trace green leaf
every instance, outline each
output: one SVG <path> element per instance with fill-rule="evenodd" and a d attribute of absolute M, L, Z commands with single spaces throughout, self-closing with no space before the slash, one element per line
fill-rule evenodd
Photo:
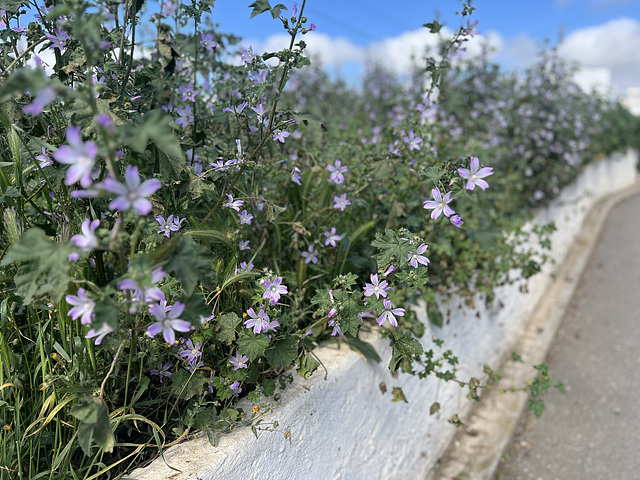
<path fill-rule="evenodd" d="M 102 400 L 91 396 L 86 396 L 70 409 L 70 414 L 79 420 L 78 433 L 78 441 L 85 455 L 91 456 L 91 445 L 93 441 L 106 452 L 112 453 L 115 442 L 115 438 L 110 423 L 108 412 L 106 406 Z"/>
<path fill-rule="evenodd" d="M 16 12 L 23 3 L 23 1 L 19 0 L 0 0 L 0 10 L 6 10 L 8 14 L 9 13 L 12 14 Z"/>
<path fill-rule="evenodd" d="M 320 362 L 313 356 L 308 352 L 305 351 L 299 358 L 298 362 L 297 373 L 304 378 L 308 379 L 311 374 L 320 366 Z"/>
<path fill-rule="evenodd" d="M 442 176 L 447 172 L 441 168 L 436 166 L 432 166 L 427 168 L 420 171 L 420 175 L 425 176 L 437 186 L 439 183 Z"/>
<path fill-rule="evenodd" d="M 399 368 L 408 373 L 412 373 L 413 356 L 423 354 L 423 348 L 419 341 L 412 337 L 410 333 L 404 333 L 396 339 L 391 338 L 392 358 L 389 364 L 389 368 L 391 371 L 395 371 Z"/>
<path fill-rule="evenodd" d="M 408 401 L 401 388 L 399 387 L 394 387 L 392 390 L 393 399 L 392 402 L 394 403 L 402 401 L 406 403 L 408 403 Z"/>
<path fill-rule="evenodd" d="M 181 399 L 188 400 L 204 392 L 209 379 L 200 371 L 196 371 L 193 375 L 189 372 L 183 369 L 180 369 L 170 377 L 171 383 L 171 394 L 176 396 Z"/>
<path fill-rule="evenodd" d="M 443 315 L 440 310 L 438 305 L 436 301 L 431 301 L 427 303 L 427 313 L 429 321 L 440 328 L 444 327 L 443 326 Z"/>
<path fill-rule="evenodd" d="M 423 24 L 423 26 L 429 29 L 430 33 L 439 33 L 443 26 L 444 25 L 440 24 L 437 20 L 432 21 L 434 22 L 428 22 L 430 23 Z"/>
<path fill-rule="evenodd" d="M 271 379 L 263 379 L 262 384 L 263 392 L 266 397 L 268 397 L 272 396 L 275 392 L 276 384 L 275 380 Z"/>
<path fill-rule="evenodd" d="M 217 331 L 216 338 L 218 341 L 227 345 L 231 345 L 236 337 L 236 327 L 240 322 L 240 318 L 234 313 L 226 313 L 215 321 L 215 327 Z"/>
<path fill-rule="evenodd" d="M 435 402 L 431 405 L 430 410 L 430 415 L 434 415 L 435 414 L 439 411 L 441 406 L 439 402 Z"/>
<path fill-rule="evenodd" d="M 535 415 L 539 418 L 543 413 L 545 409 L 545 405 L 544 400 L 540 399 L 536 400 L 532 399 L 529 399 L 528 409 L 529 411 L 533 411 Z"/>
<path fill-rule="evenodd" d="M 259 356 L 263 355 L 269 345 L 269 338 L 265 335 L 257 335 L 252 332 L 245 331 L 241 333 L 237 343 L 240 352 L 248 357 L 250 362 Z"/>
<path fill-rule="evenodd" d="M 159 151 L 165 154 L 167 158 L 163 160 L 167 166 L 166 162 L 169 162 L 171 171 L 162 173 L 175 175 L 180 173 L 186 168 L 186 161 L 182 152 L 178 138 L 175 135 L 170 125 L 172 120 L 163 112 L 159 110 L 153 110 L 143 116 L 140 124 L 124 129 L 125 133 L 123 143 L 129 146 L 135 151 L 139 153 L 144 153 L 147 149 L 149 143 L 153 142 Z"/>
<path fill-rule="evenodd" d="M 289 336 L 275 342 L 274 346 L 266 350 L 264 355 L 270 365 L 273 367 L 279 366 L 283 368 L 287 368 L 294 362 L 298 355 L 297 341 L 293 336 Z"/>
<path fill-rule="evenodd" d="M 32 228 L 15 244 L 2 261 L 1 265 L 6 266 L 14 262 L 21 262 L 18 271 L 14 278 L 17 294 L 23 298 L 23 302 L 28 305 L 33 303 L 38 299 L 49 296 L 56 302 L 60 300 L 66 291 L 69 282 L 71 278 L 68 274 L 69 263 L 68 256 L 72 250 L 71 246 L 53 241 L 41 230 L 37 228 Z"/>
<path fill-rule="evenodd" d="M 274 7 L 271 7 L 268 0 L 257 0 L 248 6 L 253 8 L 250 19 L 266 11 L 270 11 L 272 15 L 273 19 L 279 18 L 282 9 L 287 10 L 286 6 L 282 4 L 278 4 Z"/>
<path fill-rule="evenodd" d="M 209 259 L 209 251 L 203 246 L 198 243 L 189 235 L 182 235 L 178 237 L 177 251 L 166 266 L 165 270 L 173 272 L 188 296 L 192 294 L 198 281 L 204 278 L 205 274 L 211 267 L 211 263 Z"/>
<path fill-rule="evenodd" d="M 407 240 L 402 240 L 400 236 L 394 231 L 390 229 L 386 229 L 384 234 L 376 233 L 375 240 L 370 244 L 374 247 L 379 249 L 379 253 L 376 255 L 379 265 L 385 265 L 390 264 L 402 259 L 406 261 L 407 255 L 413 247 L 409 243 Z"/>
<path fill-rule="evenodd" d="M 270 11 L 271 7 L 268 0 L 257 0 L 255 1 L 248 6 L 251 8 L 253 8 L 250 19 L 266 11 Z"/>
<path fill-rule="evenodd" d="M 350 348 L 362 354 L 366 358 L 373 361 L 378 362 L 382 361 L 380 357 L 374 348 L 371 344 L 360 339 L 356 337 L 345 337 L 346 341 Z"/>

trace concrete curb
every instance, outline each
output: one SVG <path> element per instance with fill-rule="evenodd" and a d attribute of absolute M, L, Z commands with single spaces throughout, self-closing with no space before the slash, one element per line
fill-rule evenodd
<path fill-rule="evenodd" d="M 489 480 L 494 476 L 501 457 L 509 442 L 528 401 L 528 394 L 524 392 L 500 394 L 500 389 L 525 385 L 536 377 L 536 372 L 531 366 L 544 362 L 560 324 L 566 312 L 587 262 L 600 235 L 608 214 L 614 206 L 632 196 L 640 193 L 640 182 L 595 204 L 589 212 L 571 250 L 555 274 L 555 279 L 534 310 L 527 325 L 523 329 L 514 349 L 522 358 L 523 362 L 518 363 L 505 359 L 502 370 L 503 377 L 495 387 L 483 395 L 481 400 L 465 423 L 465 427 L 456 434 L 447 452 L 439 461 L 433 472 L 428 476 L 428 480 Z"/>

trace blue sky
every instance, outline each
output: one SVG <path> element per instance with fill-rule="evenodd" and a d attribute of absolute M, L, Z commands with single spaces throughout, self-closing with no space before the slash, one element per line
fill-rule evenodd
<path fill-rule="evenodd" d="M 640 0 L 477 0 L 472 3 L 478 9 L 473 17 L 479 20 L 478 29 L 495 50 L 492 59 L 506 68 L 523 68 L 530 65 L 540 44 L 546 39 L 556 45 L 562 32 L 563 40 L 559 51 L 566 57 L 586 65 L 583 78 L 609 82 L 615 93 L 622 93 L 629 87 L 640 86 Z M 455 28 L 460 25 L 460 17 L 454 13 L 462 4 L 454 0 L 307 0 L 305 14 L 318 28 L 305 36 L 310 50 L 327 67 L 345 76 L 358 75 L 367 59 L 387 63 L 399 72 L 407 67 L 411 53 L 420 55 L 428 40 L 423 24 L 436 18 L 449 27 Z M 250 20 L 250 0 L 216 0 L 212 20 L 220 26 L 220 31 L 237 34 L 258 49 L 283 48 L 286 43 L 280 21 L 272 19 L 267 12 Z M 290 15 L 294 0 L 279 0 L 288 7 Z M 479 50 L 479 44 L 469 47 L 469 54 Z"/>

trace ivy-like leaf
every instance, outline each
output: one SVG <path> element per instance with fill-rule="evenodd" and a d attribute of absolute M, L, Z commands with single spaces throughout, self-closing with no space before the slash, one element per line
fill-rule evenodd
<path fill-rule="evenodd" d="M 23 298 L 23 302 L 28 305 L 43 297 L 50 296 L 55 302 L 59 301 L 66 291 L 68 283 L 71 279 L 68 273 L 69 262 L 68 257 L 72 250 L 70 246 L 52 241 L 43 231 L 37 228 L 32 228 L 20 239 L 6 255 L 1 264 L 5 266 L 16 261 L 20 262 L 20 267 L 14 278 L 17 294 Z"/>
<path fill-rule="evenodd" d="M 78 433 L 78 441 L 83 452 L 86 456 L 91 456 L 91 445 L 93 441 L 106 452 L 112 453 L 115 442 L 115 438 L 110 423 L 108 412 L 106 406 L 102 400 L 92 396 L 86 396 L 70 409 L 70 414 L 79 420 Z"/>
<path fill-rule="evenodd" d="M 208 260 L 209 252 L 205 247 L 198 243 L 189 235 L 181 235 L 178 240 L 177 251 L 166 266 L 167 271 L 173 272 L 188 296 L 192 294 L 198 281 L 204 278 L 205 274 L 210 268 L 212 263 Z"/>
<path fill-rule="evenodd" d="M 265 335 L 257 335 L 252 332 L 245 332 L 247 331 L 241 333 L 237 343 L 240 352 L 248 357 L 249 361 L 252 361 L 259 356 L 263 355 L 269 345 L 269 338 Z"/>
<path fill-rule="evenodd" d="M 283 368 L 289 367 L 295 360 L 298 356 L 297 340 L 291 336 L 286 337 L 277 341 L 274 346 L 266 350 L 264 354 L 269 364 L 273 367 L 279 366 Z"/>
<path fill-rule="evenodd" d="M 372 360 L 380 363 L 381 359 L 377 352 L 371 344 L 360 339 L 356 337 L 349 337 L 345 336 L 346 341 L 350 348 L 362 354 L 366 359 Z"/>
<path fill-rule="evenodd" d="M 408 373 L 412 373 L 412 364 L 414 355 L 419 355 L 423 353 L 423 348 L 419 341 L 412 337 L 410 333 L 404 333 L 396 339 L 391 338 L 392 358 L 389 364 L 389 369 L 395 371 L 399 368 Z"/>
<path fill-rule="evenodd" d="M 240 322 L 240 318 L 234 313 L 227 313 L 217 319 L 215 324 L 217 331 L 216 338 L 218 341 L 227 345 L 231 345 L 236 337 L 236 327 Z"/>
<path fill-rule="evenodd" d="M 189 372 L 183 369 L 181 369 L 171 375 L 171 394 L 176 396 L 182 399 L 187 400 L 202 393 L 204 391 L 205 387 L 208 382 L 208 378 L 200 371 L 196 371 L 193 375 Z"/>
<path fill-rule="evenodd" d="M 408 403 L 408 401 L 402 390 L 402 388 L 398 387 L 394 387 L 392 390 L 393 399 L 392 402 L 394 403 L 402 401 L 406 403 Z"/>
<path fill-rule="evenodd" d="M 305 351 L 299 358 L 298 362 L 297 373 L 301 376 L 306 379 L 320 366 L 320 362 L 314 357 L 309 353 Z"/>
<path fill-rule="evenodd" d="M 414 247 L 410 245 L 407 240 L 402 240 L 396 232 L 390 229 L 386 229 L 384 234 L 376 233 L 375 240 L 370 244 L 374 247 L 379 249 L 379 253 L 376 255 L 379 265 L 387 265 L 402 260 L 406 261 L 407 255 Z"/>
<path fill-rule="evenodd" d="M 142 122 L 133 128 L 127 129 L 123 141 L 126 145 L 130 146 L 133 150 L 139 153 L 144 153 L 149 143 L 153 142 L 159 151 L 165 154 L 168 158 L 164 161 L 169 161 L 173 172 L 160 172 L 166 174 L 174 173 L 174 177 L 185 169 L 186 165 L 179 141 L 170 126 L 170 119 L 165 113 L 159 110 L 155 110 L 145 114 L 142 118 Z"/>

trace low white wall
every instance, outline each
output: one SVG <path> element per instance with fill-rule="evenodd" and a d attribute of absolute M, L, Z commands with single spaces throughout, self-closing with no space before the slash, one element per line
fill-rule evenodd
<path fill-rule="evenodd" d="M 282 402 L 268 419 L 279 421 L 281 430 L 291 432 L 290 441 L 278 433 L 262 433 L 257 440 L 249 429 L 241 429 L 222 438 L 218 447 L 212 447 L 204 437 L 181 444 L 165 452 L 166 462 L 183 473 L 169 469 L 160 458 L 147 468 L 137 470 L 128 477 L 139 480 L 184 479 L 212 480 L 283 479 L 325 480 L 330 479 L 420 479 L 425 477 L 448 446 L 456 428 L 446 421 L 456 412 L 463 418 L 474 403 L 465 399 L 468 390 L 433 378 L 423 380 L 403 374 L 394 379 L 386 367 L 391 355 L 387 342 L 374 333 L 367 338 L 375 345 L 382 358 L 381 364 L 366 360 L 346 347 L 322 346 L 315 351 L 328 370 L 328 377 L 321 368 L 306 381 L 299 377 L 282 394 Z M 530 280 L 527 294 L 521 294 L 518 284 L 502 287 L 496 298 L 505 306 L 480 309 L 479 315 L 451 301 L 446 305 L 453 313 L 450 323 L 441 329 L 430 324 L 422 340 L 427 348 L 432 348 L 432 335 L 445 340 L 444 349 L 450 349 L 459 357 L 459 378 L 481 377 L 484 363 L 496 368 L 505 354 L 509 354 L 518 334 L 549 284 L 554 267 L 548 263 L 542 272 Z M 636 181 L 637 153 L 630 152 L 624 155 L 619 154 L 588 165 L 575 182 L 564 190 L 561 197 L 535 215 L 537 223 L 555 221 L 557 229 L 552 238 L 552 257 L 560 263 L 570 248 L 588 210 L 598 199 L 629 186 Z M 391 389 L 396 386 L 402 387 L 409 403 L 392 403 Z M 439 401 L 443 409 L 431 417 L 428 409 L 434 401 Z M 380 383 L 385 383 L 387 393 L 382 393 Z"/>

